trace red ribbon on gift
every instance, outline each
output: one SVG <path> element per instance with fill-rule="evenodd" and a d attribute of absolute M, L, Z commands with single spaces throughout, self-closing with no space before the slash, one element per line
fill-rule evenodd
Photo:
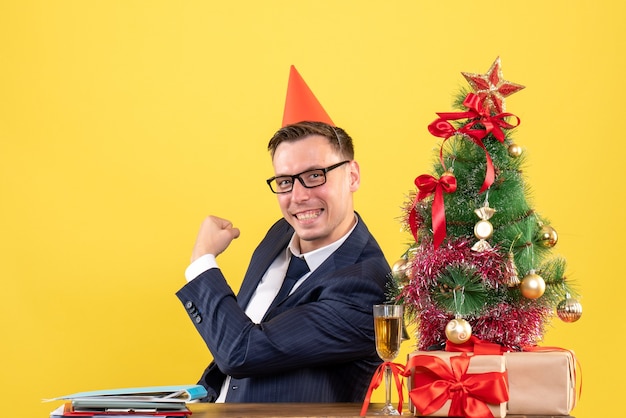
<path fill-rule="evenodd" d="M 452 136 L 456 134 L 461 134 L 471 138 L 473 142 L 485 151 L 487 168 L 484 181 L 479 192 L 481 193 L 489 188 L 495 179 L 495 172 L 492 160 L 482 140 L 490 133 L 501 143 L 506 139 L 502 129 L 510 129 L 520 125 L 520 119 L 516 116 L 510 113 L 500 113 L 492 116 L 488 108 L 483 107 L 483 100 L 477 95 L 473 93 L 469 93 L 462 104 L 470 110 L 463 112 L 448 112 L 436 113 L 440 117 L 428 126 L 429 132 L 435 136 L 444 138 L 444 142 Z M 453 126 L 449 120 L 470 119 L 470 121 L 458 129 Z M 508 123 L 505 118 L 510 116 L 516 119 L 516 124 Z M 440 160 L 443 164 L 442 149 L 443 151 L 443 142 L 440 151 Z M 484 128 L 479 128 L 480 124 Z"/>
<path fill-rule="evenodd" d="M 472 335 L 468 341 L 460 344 L 454 343 L 448 340 L 446 342 L 445 351 L 452 352 L 471 352 L 477 355 L 500 355 L 507 351 L 508 351 L 505 347 L 499 344 L 485 341 L 478 338 Z"/>
<path fill-rule="evenodd" d="M 506 372 L 491 372 L 475 374 L 466 374 L 471 359 L 465 352 L 458 356 L 450 357 L 450 365 L 436 356 L 422 355 L 411 357 L 405 368 L 405 376 L 411 375 L 413 369 L 419 369 L 419 373 L 413 374 L 412 381 L 413 389 L 408 392 L 413 403 L 422 415 L 429 415 L 442 408 L 447 400 L 452 400 L 448 416 L 462 416 L 468 418 L 493 418 L 493 414 L 486 404 L 499 404 L 509 400 Z"/>
<path fill-rule="evenodd" d="M 417 241 L 417 224 L 416 215 L 414 210 L 417 203 L 434 193 L 434 197 L 431 210 L 434 241 L 434 247 L 438 248 L 443 241 L 446 235 L 446 225 L 445 210 L 443 198 L 443 193 L 452 193 L 456 191 L 457 184 L 455 176 L 444 173 L 439 179 L 427 174 L 421 175 L 416 178 L 414 182 L 418 189 L 418 193 L 410 211 L 409 218 L 409 225 L 416 241 Z"/>
<path fill-rule="evenodd" d="M 370 403 L 372 392 L 379 387 L 383 379 L 386 368 L 390 367 L 392 374 L 394 378 L 399 397 L 398 405 L 397 409 L 400 414 L 402 413 L 403 395 L 403 383 L 400 377 L 404 375 L 405 371 L 405 366 L 398 363 L 384 362 L 379 365 L 372 378 L 361 410 L 360 416 L 365 416 L 367 412 Z"/>

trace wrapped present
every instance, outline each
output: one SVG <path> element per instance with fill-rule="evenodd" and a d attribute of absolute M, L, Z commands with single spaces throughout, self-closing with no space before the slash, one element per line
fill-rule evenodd
<path fill-rule="evenodd" d="M 409 359 L 404 372 L 409 378 L 409 395 L 414 414 L 424 416 L 452 416 L 472 418 L 505 417 L 508 395 L 507 374 L 505 370 L 505 358 L 501 355 L 472 355 L 472 353 L 459 353 L 440 351 L 418 351 L 409 355 Z"/>
<path fill-rule="evenodd" d="M 575 359 L 573 353 L 566 350 L 545 348 L 540 351 L 524 352 L 508 352 L 504 354 L 509 381 L 509 393 L 508 414 L 535 415 L 568 415 L 575 405 L 576 401 L 576 374 Z"/>

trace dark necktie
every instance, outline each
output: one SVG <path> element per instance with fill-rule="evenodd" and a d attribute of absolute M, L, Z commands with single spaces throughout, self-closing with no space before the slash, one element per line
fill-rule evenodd
<path fill-rule="evenodd" d="M 297 281 L 304 275 L 310 271 L 308 266 L 305 260 L 292 254 L 290 262 L 282 285 L 271 305 L 272 307 L 279 303 L 286 298 Z"/>

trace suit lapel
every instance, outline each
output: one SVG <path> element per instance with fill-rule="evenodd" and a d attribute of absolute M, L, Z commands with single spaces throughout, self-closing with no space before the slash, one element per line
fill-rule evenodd
<path fill-rule="evenodd" d="M 274 260 L 286 247 L 294 231 L 285 220 L 281 219 L 270 229 L 253 254 L 248 268 L 237 296 L 238 303 L 241 308 L 245 309 L 264 274 Z"/>
<path fill-rule="evenodd" d="M 317 278 L 324 276 L 335 271 L 356 263 L 368 241 L 369 237 L 369 231 L 359 216 L 359 221 L 355 229 L 342 245 L 321 264 L 294 292 L 294 294 L 305 291 L 314 286 Z"/>
<path fill-rule="evenodd" d="M 287 246 L 293 234 L 293 228 L 282 218 L 272 227 L 254 252 L 237 297 L 239 306 L 245 309 L 264 274 L 274 260 Z M 313 286 L 317 277 L 321 277 L 331 272 L 356 263 L 369 239 L 369 232 L 362 219 L 357 215 L 359 219 L 356 228 L 343 244 L 306 279 L 294 292 L 306 291 L 309 287 Z"/>

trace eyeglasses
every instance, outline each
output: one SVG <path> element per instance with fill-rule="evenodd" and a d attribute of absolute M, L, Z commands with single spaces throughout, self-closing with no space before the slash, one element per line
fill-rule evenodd
<path fill-rule="evenodd" d="M 321 186 L 326 183 L 326 175 L 328 172 L 349 162 L 349 160 L 343 161 L 325 168 L 308 170 L 294 175 L 290 175 L 276 176 L 271 178 L 266 181 L 273 193 L 280 194 L 292 192 L 295 180 L 298 179 L 304 188 L 313 188 Z"/>

